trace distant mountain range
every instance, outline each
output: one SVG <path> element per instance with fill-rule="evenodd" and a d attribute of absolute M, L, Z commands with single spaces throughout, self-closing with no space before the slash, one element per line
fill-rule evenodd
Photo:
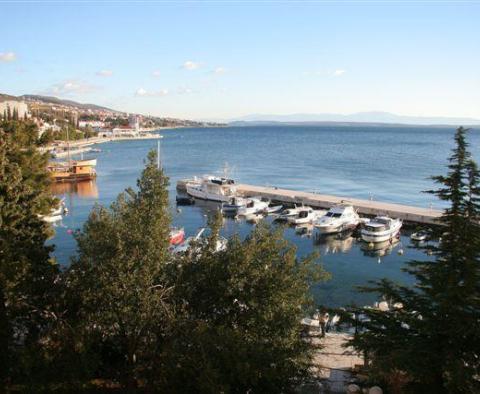
<path fill-rule="evenodd" d="M 448 125 L 459 126 L 480 125 L 480 119 L 453 117 L 431 117 L 409 116 L 399 115 L 387 112 L 360 112 L 346 115 L 338 114 L 300 114 L 277 115 L 255 114 L 248 115 L 230 120 L 228 124 L 235 125 L 244 125 L 261 124 L 265 125 L 282 123 L 287 124 L 310 124 L 339 123 L 348 124 L 357 123 L 380 124 L 417 125 Z"/>

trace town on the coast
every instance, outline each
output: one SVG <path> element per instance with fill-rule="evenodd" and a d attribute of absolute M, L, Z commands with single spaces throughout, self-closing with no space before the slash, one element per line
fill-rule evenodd
<path fill-rule="evenodd" d="M 1 394 L 480 394 L 480 51 L 480 1 L 280 0 L 96 0 L 0 0 L 0 377 Z"/>

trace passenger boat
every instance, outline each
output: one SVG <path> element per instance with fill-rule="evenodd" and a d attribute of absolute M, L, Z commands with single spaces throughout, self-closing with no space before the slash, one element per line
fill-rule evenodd
<path fill-rule="evenodd" d="M 75 182 L 94 179 L 96 176 L 96 172 L 94 167 L 96 166 L 96 159 L 91 160 L 85 160 L 73 161 L 68 163 L 64 162 L 52 162 L 48 164 L 47 170 L 51 175 L 55 182 Z"/>
<path fill-rule="evenodd" d="M 186 192 L 193 197 L 200 199 L 228 203 L 231 198 L 236 196 L 236 187 L 233 180 L 228 178 L 206 175 L 198 182 L 186 183 Z"/>
<path fill-rule="evenodd" d="M 183 228 L 172 228 L 170 231 L 169 238 L 170 236 L 169 241 L 170 245 L 177 245 L 181 244 L 184 240 L 185 234 L 185 232 Z"/>
<path fill-rule="evenodd" d="M 249 198 L 246 200 L 246 204 L 238 209 L 238 215 L 246 216 L 263 212 L 268 208 L 269 203 L 265 201 L 263 201 L 259 198 Z"/>
<path fill-rule="evenodd" d="M 379 216 L 365 224 L 361 231 L 361 236 L 363 240 L 370 243 L 371 242 L 375 243 L 388 241 L 394 239 L 398 234 L 402 226 L 402 221 L 399 219 L 393 219 L 389 217 L 385 216 Z"/>
<path fill-rule="evenodd" d="M 297 214 L 293 216 L 288 217 L 287 220 L 288 223 L 297 225 L 299 224 L 303 224 L 312 223 L 321 215 L 325 214 L 325 211 L 317 211 L 310 207 L 303 207 L 299 209 Z"/>
<path fill-rule="evenodd" d="M 355 229 L 360 222 L 360 217 L 351 205 L 345 205 L 341 204 L 333 207 L 323 216 L 317 219 L 314 224 L 320 234 L 332 234 Z"/>

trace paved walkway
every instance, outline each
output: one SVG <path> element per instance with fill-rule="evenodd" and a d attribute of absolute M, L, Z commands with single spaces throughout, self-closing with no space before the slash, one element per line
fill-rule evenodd
<path fill-rule="evenodd" d="M 319 386 L 317 391 L 309 389 L 310 393 L 345 393 L 345 388 L 349 383 L 352 376 L 352 369 L 357 365 L 363 365 L 363 358 L 351 348 L 344 348 L 342 345 L 346 343 L 350 337 L 348 334 L 338 333 L 327 333 L 325 337 L 321 338 L 315 335 L 311 339 L 313 345 L 320 345 L 324 347 L 318 350 L 314 356 L 313 367 L 321 383 L 321 387 Z"/>

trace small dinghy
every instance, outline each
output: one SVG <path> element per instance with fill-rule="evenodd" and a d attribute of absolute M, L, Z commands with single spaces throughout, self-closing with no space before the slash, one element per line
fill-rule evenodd
<path fill-rule="evenodd" d="M 414 233 L 410 235 L 411 240 L 418 242 L 422 242 L 427 240 L 430 236 L 430 232 L 427 230 L 421 230 L 419 231 Z"/>

